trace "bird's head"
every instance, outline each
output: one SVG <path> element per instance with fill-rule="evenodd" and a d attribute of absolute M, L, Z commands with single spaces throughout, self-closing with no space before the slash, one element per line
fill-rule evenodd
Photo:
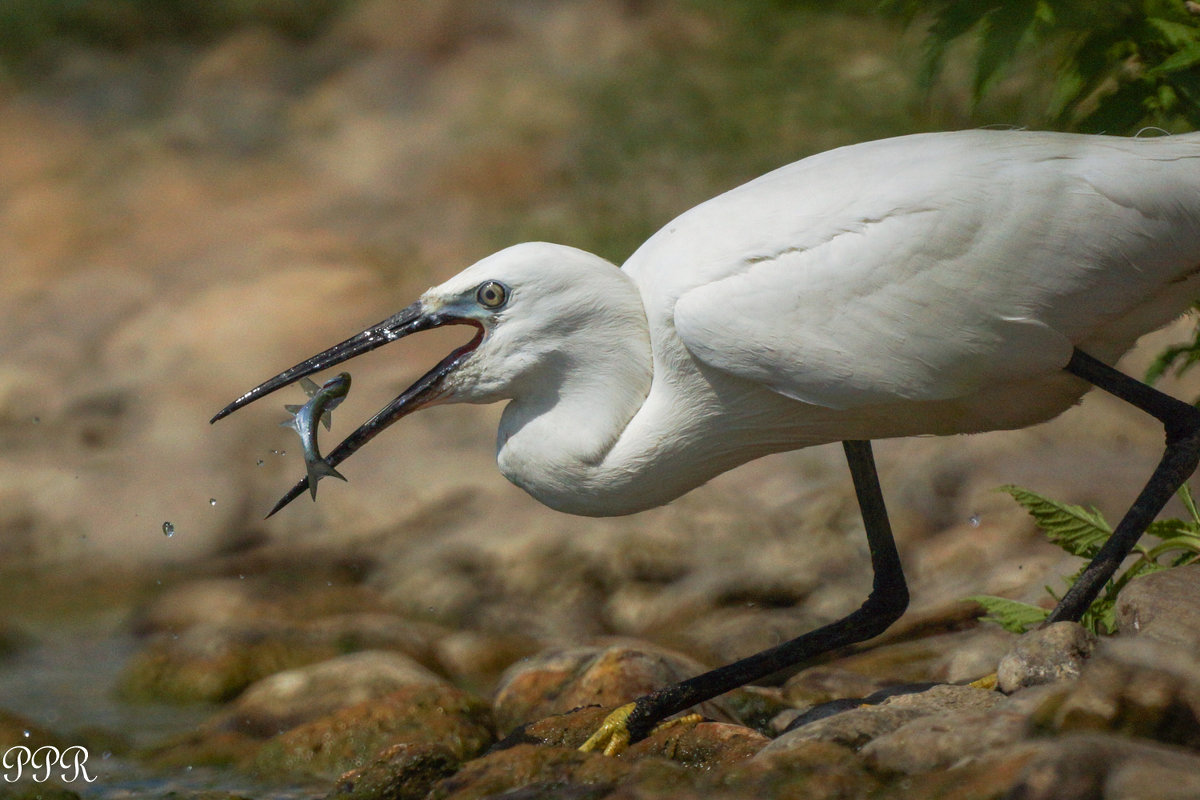
<path fill-rule="evenodd" d="M 510 247 L 480 261 L 440 285 L 427 290 L 419 300 L 377 324 L 289 368 L 236 399 L 213 417 L 212 423 L 282 387 L 410 334 L 447 325 L 467 325 L 476 329 L 470 341 L 458 347 L 339 444 L 325 459 L 331 467 L 338 464 L 395 421 L 423 407 L 446 402 L 484 403 L 513 398 L 552 381 L 591 351 L 612 348 L 610 333 L 614 324 L 644 331 L 644 314 L 636 289 L 610 262 L 574 248 L 542 243 L 529 243 Z M 273 513 L 307 488 L 303 480 L 276 507 Z"/>

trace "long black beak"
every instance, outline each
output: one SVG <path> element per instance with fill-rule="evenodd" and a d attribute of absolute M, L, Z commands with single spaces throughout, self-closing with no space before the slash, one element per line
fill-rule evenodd
<path fill-rule="evenodd" d="M 354 336 L 295 365 L 239 397 L 216 414 L 209 422 L 214 422 L 263 397 L 308 375 L 328 368 L 410 334 L 449 324 L 471 324 L 479 329 L 471 341 L 454 351 L 335 447 L 323 460 L 332 467 L 338 465 L 392 423 L 439 398 L 442 380 L 482 342 L 484 332 L 481 325 L 473 320 L 427 311 L 419 301 Z M 307 477 L 297 483 L 276 505 L 267 516 L 271 516 L 308 488 Z"/>

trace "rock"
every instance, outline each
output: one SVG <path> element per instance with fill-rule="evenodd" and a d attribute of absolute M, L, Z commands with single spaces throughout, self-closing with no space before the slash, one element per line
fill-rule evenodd
<path fill-rule="evenodd" d="M 582 706 L 597 705 L 614 708 L 651 691 L 703 672 L 702 666 L 677 653 L 640 643 L 636 646 L 582 647 L 548 651 L 512 666 L 501 678 L 494 700 L 497 723 L 502 731 L 555 714 L 560 714 Z M 724 720 L 732 719 L 720 701 L 701 704 L 702 714 Z"/>
<path fill-rule="evenodd" d="M 1025 715 L 1013 712 L 1004 712 L 993 709 L 988 711 L 966 710 L 933 714 L 909 721 L 892 732 L 878 736 L 863 747 L 861 753 L 871 767 L 882 772 L 918 773 L 951 766 L 978 757 L 984 756 L 1003 746 L 1017 742 L 1025 736 L 1030 726 Z"/>
<path fill-rule="evenodd" d="M 1064 686 L 1061 691 L 1046 698 L 1034 715 L 1034 721 L 1042 727 L 1061 732 L 1109 731 L 1191 747 L 1200 747 L 1200 665 L 1196 664 L 1194 651 L 1172 646 L 1158 640 L 1141 637 L 1106 639 L 1086 666 L 1078 681 Z"/>
<path fill-rule="evenodd" d="M 1078 676 L 1084 663 L 1096 645 L 1096 637 L 1076 622 L 1060 622 L 1025 633 L 1001 660 L 997 670 L 998 687 L 1005 693 L 1011 693 L 1026 687 L 1074 678 Z"/>
<path fill-rule="evenodd" d="M 277 605 L 261 597 L 254 583 L 234 578 L 194 579 L 165 589 L 132 611 L 129 627 L 135 635 L 144 636 L 163 633 L 176 634 L 200 624 L 224 625 L 248 619 L 278 618 L 280 614 Z"/>
<path fill-rule="evenodd" d="M 1041 749 L 1041 742 L 1023 741 L 985 754 L 949 768 L 907 775 L 897 780 L 890 781 L 885 790 L 876 796 L 876 800 L 911 800 L 915 798 L 945 800 L 1020 800 L 1011 791 L 1026 767 Z"/>
<path fill-rule="evenodd" d="M 232 729 L 263 738 L 277 734 L 302 723 L 341 709 L 391 694 L 403 687 L 445 683 L 442 678 L 403 654 L 375 651 L 364 651 L 273 674 L 251 685 L 212 723 L 215 727 Z"/>
<path fill-rule="evenodd" d="M 438 638 L 433 644 L 434 656 L 439 667 L 455 684 L 465 686 L 473 690 L 490 694 L 494 691 L 502 673 L 517 662 L 534 654 L 539 648 L 538 643 L 531 637 L 466 630 L 459 630 Z"/>
<path fill-rule="evenodd" d="M 800 711 L 791 706 L 784 698 L 781 689 L 774 687 L 763 687 L 752 685 L 747 685 L 734 690 L 721 697 L 722 701 L 727 704 L 735 719 L 740 720 L 743 724 L 772 738 L 778 735 L 782 729 L 774 727 L 777 720 L 790 711 Z"/>
<path fill-rule="evenodd" d="M 727 771 L 721 778 L 722 785 L 736 791 L 736 797 L 827 798 L 854 798 L 871 796 L 880 786 L 880 779 L 868 769 L 864 761 L 851 748 L 828 741 L 809 740 L 795 743 L 786 749 L 764 749 L 750 760 Z"/>
<path fill-rule="evenodd" d="M 682 723 L 659 729 L 646 738 L 630 746 L 624 757 L 634 759 L 651 755 L 666 758 L 689 766 L 712 770 L 722 770 L 751 758 L 770 742 L 768 738 L 748 727 L 718 722 Z"/>
<path fill-rule="evenodd" d="M 1119 736 L 1103 734 L 1079 734 L 1051 741 L 1040 742 L 1036 752 L 1007 796 L 1021 800 L 1141 800 L 1152 797 L 1156 800 L 1193 800 L 1200 795 L 1200 755 Z"/>
<path fill-rule="evenodd" d="M 966 686 L 938 685 L 923 691 L 891 695 L 878 702 L 852 707 L 839 713 L 805 722 L 805 716 L 795 720 L 793 728 L 773 741 L 764 749 L 763 753 L 785 752 L 803 742 L 815 740 L 830 742 L 856 749 L 877 738 L 897 730 L 912 720 L 930 715 L 952 712 L 986 711 L 1004 700 L 999 694 Z"/>
<path fill-rule="evenodd" d="M 252 683 L 274 673 L 329 659 L 342 653 L 333 641 L 312 639 L 302 631 L 277 623 L 248 622 L 235 626 L 208 624 L 197 625 L 177 635 L 159 635 L 129 659 L 119 679 L 118 691 L 124 699 L 136 702 L 163 702 L 178 703 L 217 702 L 230 700 Z"/>
<path fill-rule="evenodd" d="M 386 748 L 399 744 L 427 745 L 440 743 L 448 747 L 450 755 L 459 763 L 476 757 L 494 741 L 491 709 L 484 701 L 459 689 L 441 684 L 411 686 L 386 696 L 343 709 L 300 726 L 267 741 L 249 763 L 255 771 L 269 775 L 306 775 L 332 777 L 366 766 Z"/>
<path fill-rule="evenodd" d="M 349 771 L 338 778 L 329 798 L 345 798 L 349 800 L 423 800 L 436 782 L 455 773 L 459 769 L 460 761 L 446 745 L 439 743 L 400 743 L 384 749 L 368 764 L 359 769 Z"/>
<path fill-rule="evenodd" d="M 865 697 L 889 685 L 886 680 L 843 668 L 839 665 L 822 665 L 806 669 L 789 679 L 783 687 L 783 697 L 790 703 L 798 708 L 806 708 L 837 699 Z"/>
<path fill-rule="evenodd" d="M 659 796 L 678 798 L 703 797 L 692 793 L 705 781 L 705 773 L 659 758 L 652 757 L 635 760 L 608 757 L 594 752 L 584 753 L 572 748 L 520 744 L 510 748 L 494 751 L 465 765 L 460 771 L 436 784 L 428 796 L 432 800 L 481 800 L 492 797 L 534 798 L 582 800 L 605 797 L 620 787 L 627 787 L 634 797 Z"/>
<path fill-rule="evenodd" d="M 625 761 L 649 758 L 663 758 L 707 770 L 719 770 L 746 760 L 763 748 L 770 740 L 751 728 L 733 724 L 707 721 L 696 722 L 683 721 L 658 728 L 644 739 L 630 745 L 619 757 Z M 495 746 L 496 750 L 530 744 L 546 747 L 578 748 L 598 729 L 612 709 L 588 705 L 564 714 L 548 717 L 515 729 Z"/>
<path fill-rule="evenodd" d="M 1116 602 L 1116 616 L 1118 631 L 1123 635 L 1129 634 L 1143 636 L 1200 649 L 1200 563 L 1165 570 L 1138 577 L 1123 588 Z"/>
<path fill-rule="evenodd" d="M 207 579 L 192 581 L 167 590 L 135 612 L 131 625 L 136 633 L 151 634 L 141 649 L 130 658 L 120 679 L 120 691 L 126 699 L 173 702 L 208 702 L 229 700 L 252 683 L 280 671 L 304 666 L 361 650 L 395 650 L 429 668 L 436 665 L 431 640 L 443 633 L 438 627 L 375 611 L 339 612 L 344 608 L 372 608 L 379 604 L 374 594 L 360 587 L 331 585 L 325 580 L 302 581 L 302 586 L 319 588 L 283 591 L 263 580 Z"/>

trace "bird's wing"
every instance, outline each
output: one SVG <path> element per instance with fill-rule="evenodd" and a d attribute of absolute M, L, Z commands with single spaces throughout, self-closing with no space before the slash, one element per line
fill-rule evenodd
<path fill-rule="evenodd" d="M 765 385 L 795 399 L 832 408 L 850 408 L 887 402 L 941 400 L 972 394 L 988 382 L 1041 375 L 1062 368 L 1070 357 L 1071 341 L 1016 303 L 993 303 L 1001 293 L 973 286 L 964 264 L 974 247 L 961 254 L 930 258 L 907 240 L 931 236 L 937 223 L 915 214 L 880 219 L 812 248 L 782 253 L 755 262 L 742 272 L 684 293 L 677 301 L 674 314 L 675 329 L 692 355 L 710 366 Z"/>
<path fill-rule="evenodd" d="M 1182 246 L 1155 244 L 1174 222 L 1142 207 L 1162 200 L 1128 201 L 1107 188 L 1118 180 L 1152 199 L 1162 194 L 1147 160 L 1113 166 L 1123 155 L 1083 141 L 1103 138 L 1020 134 L 1004 140 L 988 131 L 945 136 L 891 140 L 799 162 L 689 211 L 650 240 L 631 260 L 632 272 L 655 300 L 647 315 L 661 314 L 658 324 L 673 327 L 690 353 L 701 362 L 803 401 L 834 408 L 850 408 L 899 400 L 926 401 L 965 396 L 996 382 L 1033 379 L 1062 368 L 1085 330 L 1168 283 L 1160 273 L 1182 264 Z M 1163 176 L 1179 167 L 1167 163 L 1153 167 Z M 651 264 L 676 263 L 675 270 L 649 270 Z M 1105 176 L 1095 165 L 1121 174 Z M 1195 139 L 1188 146 L 1200 156 Z"/>

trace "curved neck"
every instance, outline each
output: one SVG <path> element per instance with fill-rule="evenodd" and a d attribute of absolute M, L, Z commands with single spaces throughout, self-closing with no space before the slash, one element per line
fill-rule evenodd
<path fill-rule="evenodd" d="M 541 359 L 537 370 L 523 377 L 520 389 L 502 413 L 497 440 L 497 462 L 504 476 L 553 509 L 578 505 L 579 495 L 602 478 L 596 472 L 641 407 L 652 385 L 653 365 L 650 336 L 640 295 L 626 276 L 612 266 L 614 279 L 583 321 L 557 339 L 555 350 Z"/>

